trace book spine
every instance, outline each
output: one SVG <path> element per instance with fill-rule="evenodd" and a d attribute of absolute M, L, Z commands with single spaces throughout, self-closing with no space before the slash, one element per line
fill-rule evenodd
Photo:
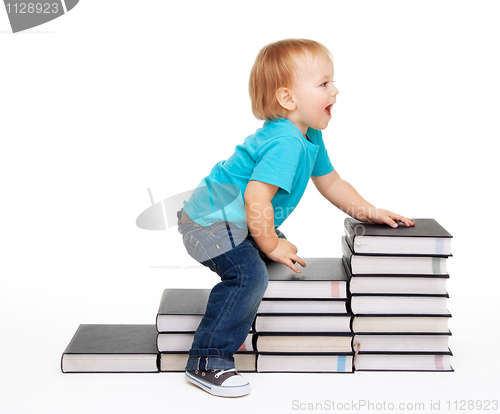
<path fill-rule="evenodd" d="M 64 357 L 66 353 L 70 350 L 73 343 L 78 334 L 82 327 L 82 323 L 81 325 L 80 323 L 77 329 L 70 342 L 63 353 L 61 357 L 61 371 L 62 373 L 66 373 L 66 371 L 64 369 Z"/>
<path fill-rule="evenodd" d="M 354 251 L 355 233 L 351 220 L 347 217 L 344 222 L 344 229 L 346 236 L 347 241 L 350 245 L 353 251 Z"/>
<path fill-rule="evenodd" d="M 348 276 L 351 275 L 352 277 L 352 264 L 351 262 L 353 254 L 348 244 L 347 245 L 346 236 L 342 237 L 342 244 L 341 242 L 343 257 L 343 262 L 347 272 Z"/>

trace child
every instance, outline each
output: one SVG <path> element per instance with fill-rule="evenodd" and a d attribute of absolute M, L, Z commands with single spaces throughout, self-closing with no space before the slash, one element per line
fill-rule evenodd
<path fill-rule="evenodd" d="M 298 250 L 277 228 L 290 214 L 297 205 L 305 190 L 310 177 L 321 194 L 334 205 L 359 220 L 371 223 L 385 223 L 396 228 L 399 220 L 407 226 L 414 225 L 412 220 L 386 210 L 377 209 L 361 197 L 352 186 L 341 178 L 332 166 L 320 132 L 328 126 L 338 90 L 333 84 L 334 70 L 330 52 L 319 42 L 301 39 L 288 39 L 269 44 L 259 52 L 251 72 L 249 86 L 253 114 L 259 119 L 265 120 L 263 127 L 245 139 L 228 160 L 217 163 L 208 176 L 204 178 L 182 210 L 178 212 L 178 226 L 188 253 L 195 259 L 219 275 L 222 281 L 212 289 L 204 316 L 196 332 L 186 368 L 187 380 L 214 395 L 223 396 L 241 396 L 250 393 L 250 384 L 235 371 L 233 355 L 245 341 L 268 283 L 268 276 L 265 261 L 272 260 L 283 263 L 297 273 L 307 264 L 298 255 Z"/>

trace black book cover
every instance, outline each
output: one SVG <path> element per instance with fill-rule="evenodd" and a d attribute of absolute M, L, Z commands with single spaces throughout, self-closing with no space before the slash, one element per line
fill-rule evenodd
<path fill-rule="evenodd" d="M 274 317 L 278 318 L 283 317 L 297 317 L 301 318 L 318 317 L 323 317 L 328 318 L 330 317 L 349 318 L 353 317 L 354 315 L 350 313 L 258 313 L 256 317 Z"/>
<path fill-rule="evenodd" d="M 403 224 L 398 222 L 398 228 L 393 228 L 385 224 L 371 224 L 359 221 L 351 217 L 344 219 L 344 227 L 346 235 L 346 242 L 354 253 L 354 244 L 357 236 L 370 237 L 370 236 L 379 237 L 418 238 L 448 239 L 453 237 L 450 233 L 443 228 L 435 219 L 414 219 L 415 226 L 407 227 Z M 419 253 L 413 254 L 401 254 L 408 256 L 427 256 L 446 257 L 453 256 L 450 254 L 433 252 L 429 254 L 423 254 Z M 356 252 L 356 254 L 367 255 L 394 255 L 390 253 L 362 253 Z M 400 253 L 394 253 L 396 256 Z"/>
<path fill-rule="evenodd" d="M 254 336 L 254 342 L 258 337 L 269 336 L 274 336 L 307 337 L 312 337 L 312 338 L 320 336 L 344 337 L 354 337 L 355 333 L 351 332 L 256 332 Z"/>
<path fill-rule="evenodd" d="M 65 355 L 93 354 L 106 355 L 155 355 L 156 361 L 156 372 L 158 371 L 157 360 L 159 354 L 156 345 L 156 341 L 157 333 L 155 325 L 138 325 L 120 324 L 116 325 L 108 324 L 81 324 L 63 353 L 61 363 L 61 369 L 64 373 L 64 361 Z"/>
<path fill-rule="evenodd" d="M 356 235 L 371 236 L 396 237 L 420 237 L 443 238 L 452 238 L 453 236 L 447 231 L 434 219 L 414 219 L 415 226 L 407 227 L 403 224 L 399 223 L 397 228 L 393 228 L 385 224 L 369 224 L 349 217 L 344 220 L 344 225 L 347 233 L 352 240 Z"/>
<path fill-rule="evenodd" d="M 165 289 L 163 292 L 159 307 L 158 314 L 161 315 L 204 315 L 211 290 L 209 289 Z"/>
<path fill-rule="evenodd" d="M 419 297 L 423 298 L 428 297 L 432 298 L 433 297 L 440 298 L 438 297 L 445 298 L 449 298 L 449 294 L 448 293 L 442 294 L 424 294 L 406 293 L 402 294 L 398 293 L 356 293 L 351 295 L 351 301 L 353 297 L 389 297 L 387 298 L 394 297 Z"/>
<path fill-rule="evenodd" d="M 437 318 L 435 317 L 444 318 L 451 318 L 452 314 L 448 312 L 444 314 L 420 314 L 416 313 L 410 314 L 405 314 L 401 313 L 395 314 L 376 313 L 372 314 L 367 314 L 363 313 L 354 315 L 354 318 L 365 317 L 382 317 L 387 318 L 391 317 L 393 318 L 402 317 L 400 318 L 414 317 L 425 318 L 423 317 L 432 318 Z"/>
<path fill-rule="evenodd" d="M 415 335 L 426 336 L 452 336 L 452 334 L 450 330 L 446 331 L 448 332 L 365 332 L 367 333 L 360 332 L 355 334 L 355 335 L 359 335 L 386 336 L 411 336 Z"/>
<path fill-rule="evenodd" d="M 191 332 L 196 330 L 205 312 L 211 289 L 180 289 L 170 288 L 163 291 L 156 319 L 156 325 L 158 332 L 169 332 L 173 331 L 186 332 Z"/>
<path fill-rule="evenodd" d="M 297 264 L 297 266 L 301 271 L 300 275 L 296 273 L 284 264 L 274 261 L 267 263 L 267 267 L 270 281 L 285 281 L 290 280 L 297 281 L 301 280 L 308 281 L 347 281 L 347 276 L 344 269 L 341 258 L 303 258 L 306 263 L 306 267 L 304 268 Z"/>

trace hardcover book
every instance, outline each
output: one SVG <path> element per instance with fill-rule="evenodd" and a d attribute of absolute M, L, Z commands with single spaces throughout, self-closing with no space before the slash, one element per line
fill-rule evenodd
<path fill-rule="evenodd" d="M 279 372 L 302 373 L 353 373 L 353 354 L 347 354 L 342 355 L 336 354 L 288 354 L 266 353 L 264 354 L 259 354 L 257 360 L 257 372 Z"/>
<path fill-rule="evenodd" d="M 437 317 L 432 315 L 419 315 L 415 316 L 409 315 L 398 315 L 393 314 L 389 315 L 356 315 L 352 323 L 352 329 L 354 333 L 436 333 L 447 334 L 449 331 L 448 326 L 448 322 L 451 315 L 441 316 Z"/>
<path fill-rule="evenodd" d="M 160 372 L 184 372 L 188 358 L 188 352 L 169 352 L 169 353 L 160 353 Z M 256 362 L 257 356 L 256 352 L 238 352 L 234 355 L 235 367 L 239 372 L 256 372 Z"/>
<path fill-rule="evenodd" d="M 156 324 L 158 332 L 195 332 L 205 312 L 211 290 L 209 289 L 165 289 L 162 295 L 157 315 Z"/>
<path fill-rule="evenodd" d="M 406 277 L 403 275 L 390 275 L 378 277 L 372 275 L 368 276 L 352 276 L 349 287 L 352 294 L 410 294 L 433 295 L 447 295 L 446 284 L 448 276 L 438 277 L 420 277 L 416 276 Z"/>
<path fill-rule="evenodd" d="M 155 325 L 116 325 L 82 324 L 78 328 L 63 354 L 61 361 L 61 369 L 63 373 L 76 372 L 158 372 L 158 351 L 156 347 L 156 339 L 157 333 Z"/>
<path fill-rule="evenodd" d="M 418 256 L 404 256 L 368 255 L 354 254 L 347 242 L 346 237 L 342 236 L 342 249 L 344 260 L 353 275 L 362 274 L 368 275 L 373 274 L 387 274 L 414 275 L 447 275 L 446 266 L 446 257 Z"/>
<path fill-rule="evenodd" d="M 319 315 L 315 314 L 305 315 L 300 314 L 296 315 L 290 314 L 258 314 L 255 323 L 255 330 L 258 332 L 350 332 L 351 314 L 343 313 L 345 314 L 328 314 Z"/>
<path fill-rule="evenodd" d="M 188 333 L 180 332 L 163 332 L 157 334 L 157 347 L 159 352 L 186 352 L 190 350 L 194 338 L 195 332 Z M 240 347 L 239 351 L 253 351 L 253 333 L 249 333 L 244 343 Z"/>
<path fill-rule="evenodd" d="M 451 351 L 446 353 L 438 354 L 363 354 L 360 352 L 357 356 L 354 365 L 356 371 L 446 371 L 450 372 L 454 370 L 451 366 Z"/>
<path fill-rule="evenodd" d="M 274 332 L 262 333 L 258 332 L 255 336 L 255 348 L 258 353 L 287 353 L 291 354 L 302 353 L 353 353 L 352 345 L 353 333 L 322 333 L 318 332 L 312 333 L 304 333 L 300 332 L 294 333 L 286 333 Z"/>
<path fill-rule="evenodd" d="M 285 298 L 279 299 L 265 299 L 261 302 L 257 314 L 326 314 L 347 313 L 347 299 L 289 299 Z"/>
<path fill-rule="evenodd" d="M 347 298 L 347 276 L 340 258 L 303 258 L 307 266 L 304 268 L 300 268 L 301 272 L 299 275 L 285 265 L 274 261 L 267 263 L 267 267 L 269 274 L 269 283 L 264 298 L 288 298 L 292 299 L 307 298 L 321 299 L 334 298 Z"/>
<path fill-rule="evenodd" d="M 396 333 L 378 334 L 356 334 L 353 341 L 355 349 L 359 343 L 359 353 L 381 353 L 385 352 L 402 353 L 445 353 L 449 351 L 448 340 L 452 332 L 448 332 L 448 334 L 400 334 Z"/>
<path fill-rule="evenodd" d="M 447 306 L 448 295 L 435 295 L 431 296 L 415 295 L 368 295 L 360 294 L 358 295 L 353 295 L 351 299 L 351 307 L 353 314 L 357 316 L 362 314 L 366 315 L 373 314 L 377 315 L 384 314 L 432 315 L 439 316 L 448 316 L 449 312 Z"/>
<path fill-rule="evenodd" d="M 349 290 L 351 294 L 411 294 L 434 295 L 447 295 L 446 284 L 449 277 L 448 275 L 411 275 L 389 274 L 381 274 L 353 275 L 350 270 L 345 258 L 344 263 L 349 280 Z"/>
<path fill-rule="evenodd" d="M 368 224 L 352 218 L 346 218 L 344 222 L 344 228 L 348 243 L 354 253 L 361 254 L 417 255 L 434 256 L 447 256 L 451 255 L 451 241 L 452 235 L 447 231 L 434 219 L 414 219 L 415 226 L 411 227 L 406 227 L 400 222 L 398 228 L 392 228 L 384 224 Z"/>

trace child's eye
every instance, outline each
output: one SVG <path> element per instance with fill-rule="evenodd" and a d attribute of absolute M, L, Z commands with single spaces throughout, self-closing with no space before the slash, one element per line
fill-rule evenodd
<path fill-rule="evenodd" d="M 328 85 L 329 81 L 327 81 L 323 83 L 319 86 L 323 87 L 326 87 Z M 336 82 L 332 80 L 331 82 L 333 83 Z"/>

